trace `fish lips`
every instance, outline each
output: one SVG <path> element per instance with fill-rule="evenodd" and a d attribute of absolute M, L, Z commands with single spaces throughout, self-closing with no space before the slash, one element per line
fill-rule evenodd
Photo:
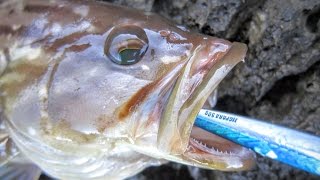
<path fill-rule="evenodd" d="M 248 47 L 244 44 L 235 42 L 231 43 L 227 41 L 215 38 L 209 38 L 198 46 L 195 50 L 193 54 L 185 64 L 174 86 L 162 116 L 159 127 L 157 141 L 158 150 L 169 155 L 164 158 L 181 163 L 206 168 L 223 170 L 228 171 L 249 169 L 254 167 L 255 155 L 252 151 L 247 149 L 227 140 L 198 128 L 193 127 L 197 115 L 212 92 L 216 89 L 218 85 L 227 74 L 238 62 L 243 61 Z"/>

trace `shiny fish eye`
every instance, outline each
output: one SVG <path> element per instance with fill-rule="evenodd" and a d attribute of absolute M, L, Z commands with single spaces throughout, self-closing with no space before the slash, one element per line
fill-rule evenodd
<path fill-rule="evenodd" d="M 110 59 L 113 62 L 120 65 L 130 65 L 134 64 L 138 62 L 142 59 L 148 48 L 148 39 L 146 34 L 144 30 L 138 26 L 132 25 L 125 25 L 127 26 L 122 26 L 114 28 L 110 33 L 106 41 L 104 49 L 105 53 Z"/>

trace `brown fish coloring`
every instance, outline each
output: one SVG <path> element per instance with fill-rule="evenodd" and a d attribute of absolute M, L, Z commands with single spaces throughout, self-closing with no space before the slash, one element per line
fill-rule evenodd
<path fill-rule="evenodd" d="M 236 64 L 244 59 L 247 47 L 243 44 L 189 32 L 184 28 L 175 25 L 157 15 L 95 1 L 33 0 L 17 1 L 0 1 L 0 74 L 1 106 L 5 129 L 10 134 L 4 138 L 7 142 L 9 135 L 20 152 L 44 171 L 55 178 L 68 179 L 77 179 L 124 178 L 134 175 L 150 165 L 159 165 L 167 160 L 203 168 L 227 171 L 244 170 L 250 168 L 254 163 L 254 154 L 249 150 L 193 126 L 196 115 L 222 79 Z M 6 152 L 0 161 L 9 163 L 11 158 L 17 154 Z"/>

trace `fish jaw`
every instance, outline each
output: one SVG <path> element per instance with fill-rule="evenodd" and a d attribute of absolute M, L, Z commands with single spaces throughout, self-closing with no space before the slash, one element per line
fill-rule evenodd
<path fill-rule="evenodd" d="M 244 60 L 247 49 L 246 45 L 239 43 L 232 43 L 218 39 L 212 38 L 197 47 L 194 54 L 185 65 L 172 91 L 160 122 L 157 141 L 158 150 L 167 154 L 166 158 L 180 163 L 198 166 L 204 168 L 224 170 L 239 170 L 250 169 L 254 164 L 254 153 L 249 150 L 224 139 L 213 135 L 209 136 L 210 133 L 198 128 L 193 127 L 194 122 L 198 113 L 211 93 L 215 90 L 220 82 L 237 63 Z M 204 141 L 205 137 L 211 137 L 211 139 Z M 209 148 L 205 144 L 211 144 Z"/>
<path fill-rule="evenodd" d="M 158 159 L 164 159 L 188 165 L 197 166 L 203 168 L 227 171 L 236 171 L 249 169 L 254 166 L 255 154 L 251 151 L 234 143 L 205 131 L 199 128 L 193 127 L 194 122 L 198 113 L 210 95 L 216 88 L 220 82 L 227 74 L 238 62 L 243 61 L 247 49 L 246 45 L 239 43 L 231 43 L 224 40 L 213 38 L 204 39 L 204 41 L 196 47 L 192 54 L 172 68 L 169 73 L 150 84 L 142 89 L 142 93 L 138 92 L 136 96 L 145 98 L 142 104 L 136 103 L 130 115 L 125 120 L 127 127 L 127 138 L 124 143 L 126 147 L 142 154 Z M 119 108 L 118 115 L 133 100 L 137 101 L 137 98 L 133 98 Z M 148 97 L 143 97 L 144 93 Z"/>

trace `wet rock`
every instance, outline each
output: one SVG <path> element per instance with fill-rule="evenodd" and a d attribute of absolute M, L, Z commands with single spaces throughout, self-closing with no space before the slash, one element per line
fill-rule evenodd
<path fill-rule="evenodd" d="M 248 43 L 249 49 L 246 63 L 240 66 L 229 76 L 228 80 L 224 81 L 220 91 L 220 97 L 227 95 L 237 96 L 241 99 L 248 105 L 252 107 L 271 89 L 275 83 L 285 77 L 304 72 L 319 60 L 320 52 L 320 40 L 319 42 L 320 32 L 311 32 L 307 22 L 317 9 L 319 5 L 319 1 L 306 1 L 309 3 L 301 3 L 298 1 L 267 1 L 263 6 L 256 11 L 246 29 L 241 33 L 245 34 L 245 38 L 240 40 Z M 231 88 L 236 84 L 240 88 Z"/>
<path fill-rule="evenodd" d="M 277 82 L 273 87 L 261 100 L 254 108 L 248 111 L 250 115 L 257 117 L 261 119 L 267 119 L 277 123 L 285 126 L 302 130 L 315 134 L 320 135 L 319 121 L 320 105 L 320 62 L 318 62 L 306 71 L 306 72 L 296 75 L 289 76 Z"/>

